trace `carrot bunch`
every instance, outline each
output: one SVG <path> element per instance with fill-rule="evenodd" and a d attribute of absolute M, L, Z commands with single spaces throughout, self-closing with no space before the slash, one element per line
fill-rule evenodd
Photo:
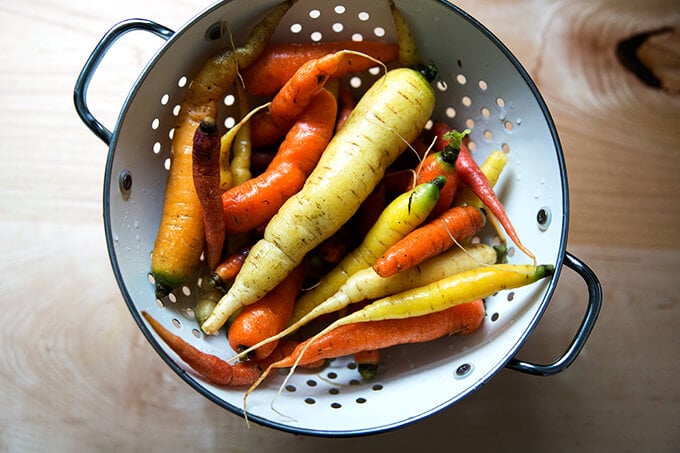
<path fill-rule="evenodd" d="M 211 99 L 192 136 L 193 167 L 195 204 L 188 212 L 201 218 L 190 231 L 176 231 L 193 244 L 203 243 L 205 273 L 195 312 L 204 335 L 225 331 L 234 356 L 222 359 L 198 349 L 167 330 L 148 313 L 142 314 L 153 330 L 190 367 L 212 384 L 247 387 L 247 396 L 276 368 L 319 367 L 328 359 L 352 355 L 364 379 L 371 379 L 380 365 L 381 351 L 401 344 L 432 341 L 453 334 L 473 334 L 485 320 L 484 299 L 501 290 L 533 284 L 554 274 L 552 264 L 539 265 L 521 241 L 493 188 L 505 162 L 503 153 L 478 166 L 466 145 L 467 131 L 458 132 L 432 117 L 435 103 L 433 66 L 419 66 L 417 47 L 403 15 L 390 3 L 398 36 L 397 44 L 366 41 L 285 45 L 263 44 L 252 61 L 240 69 L 238 92 L 241 118 L 235 127 L 216 137 L 216 103 Z M 505 231 L 518 247 L 535 261 L 531 264 L 507 264 L 492 246 L 482 242 L 487 220 Z M 348 86 L 343 76 L 377 67 L 382 72 L 362 96 Z M 264 103 L 251 110 L 250 105 L 265 98 Z M 164 279 L 174 285 L 183 280 Z M 273 32 L 267 27 L 264 39 Z"/>

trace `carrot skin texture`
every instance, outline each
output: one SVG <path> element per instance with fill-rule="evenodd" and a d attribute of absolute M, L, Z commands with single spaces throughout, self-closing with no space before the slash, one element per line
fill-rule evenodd
<path fill-rule="evenodd" d="M 398 46 L 393 43 L 387 43 L 368 40 L 364 41 L 344 41 L 304 44 L 271 44 L 253 65 L 243 71 L 242 75 L 246 89 L 251 95 L 264 96 L 272 95 L 282 88 L 304 62 L 343 50 L 352 50 L 368 54 L 386 64 L 397 59 L 398 55 Z M 337 77 L 341 77 L 352 72 L 363 71 L 375 65 L 375 62 L 366 67 L 345 67 L 338 71 Z"/>
<path fill-rule="evenodd" d="M 216 125 L 212 117 L 206 117 L 199 125 L 194 135 L 192 150 L 192 164 L 194 185 L 202 208 L 205 237 L 205 244 L 206 260 L 210 268 L 217 266 L 221 257 L 225 238 L 225 220 L 221 205 L 220 176 L 219 158 L 220 154 L 220 139 Z"/>
<path fill-rule="evenodd" d="M 484 214 L 478 208 L 467 206 L 450 208 L 439 216 L 409 234 L 385 252 L 373 265 L 374 270 L 382 277 L 387 277 L 411 268 L 427 259 L 437 255 L 455 245 L 456 241 L 464 241 L 470 238 L 482 228 L 485 222 Z"/>
<path fill-rule="evenodd" d="M 198 268 L 204 241 L 203 221 L 201 207 L 194 187 L 192 173 L 192 143 L 194 133 L 202 118 L 209 116 L 217 119 L 218 102 L 236 79 L 238 69 L 248 67 L 264 49 L 280 20 L 293 2 L 284 2 L 273 8 L 252 30 L 245 44 L 237 49 L 221 51 L 209 58 L 193 79 L 182 101 L 179 115 L 175 124 L 171 153 L 171 162 L 165 194 L 162 216 L 152 254 L 151 272 L 154 276 L 157 287 L 157 296 L 163 297 L 173 289 L 184 283 L 194 275 Z"/>
<path fill-rule="evenodd" d="M 312 100 L 310 105 L 290 131 L 265 172 L 227 191 L 222 194 L 223 211 L 226 219 L 226 232 L 231 233 L 241 233 L 246 232 L 266 223 L 279 209 L 285 201 L 302 188 L 307 177 L 316 165 L 332 136 L 337 113 L 337 102 L 331 93 L 322 89 Z"/>
<path fill-rule="evenodd" d="M 240 386 L 251 385 L 260 377 L 262 370 L 257 364 L 242 362 L 232 365 L 216 356 L 201 351 L 194 347 L 178 336 L 171 333 L 149 314 L 143 311 L 142 315 L 159 337 L 187 364 L 210 383 L 222 386 Z"/>
<path fill-rule="evenodd" d="M 239 352 L 281 331 L 287 323 L 291 313 L 304 276 L 304 265 L 300 264 L 297 268 L 282 281 L 279 285 L 257 302 L 247 306 L 236 316 L 231 325 L 228 334 L 229 343 L 234 351 Z M 254 351 L 254 360 L 262 360 L 269 356 L 277 346 L 277 342 L 272 342 Z"/>
<path fill-rule="evenodd" d="M 480 326 L 484 317 L 484 306 L 481 300 L 477 300 L 438 312 L 410 318 L 360 322 L 340 326 L 317 338 L 312 338 L 299 344 L 293 353 L 284 359 L 271 365 L 272 368 L 292 367 L 304 348 L 305 350 L 298 364 L 305 364 L 323 359 L 342 357 L 371 349 L 382 349 L 401 344 L 409 344 L 429 341 L 461 332 L 469 333 Z"/>
<path fill-rule="evenodd" d="M 433 112 L 435 100 L 434 91 L 429 81 L 421 73 L 405 68 L 398 68 L 390 71 L 374 83 L 359 101 L 341 130 L 334 135 L 318 163 L 299 192 L 287 200 L 267 225 L 262 239 L 255 244 L 232 286 L 203 325 L 203 331 L 215 333 L 230 315 L 242 306 L 255 302 L 282 281 L 303 258 L 310 251 L 333 234 L 351 218 L 382 178 L 387 168 L 422 130 Z"/>
<path fill-rule="evenodd" d="M 394 244 L 406 236 L 424 222 L 437 202 L 441 188 L 445 183 L 445 178 L 439 177 L 433 181 L 420 184 L 410 191 L 404 193 L 391 202 L 381 213 L 378 219 L 366 235 L 360 245 L 344 257 L 342 261 L 324 276 L 315 288 L 301 296 L 296 303 L 290 323 L 297 321 L 312 309 L 332 295 L 355 273 L 371 265 Z"/>
<path fill-rule="evenodd" d="M 356 322 L 371 321 L 382 319 L 396 319 L 417 316 L 447 309 L 460 304 L 487 297 L 499 291 L 529 285 L 554 274 L 554 266 L 549 264 L 540 265 L 514 264 L 497 264 L 492 266 L 483 266 L 446 277 L 430 284 L 399 293 L 377 300 L 331 324 L 327 329 L 331 329 L 340 325 Z"/>

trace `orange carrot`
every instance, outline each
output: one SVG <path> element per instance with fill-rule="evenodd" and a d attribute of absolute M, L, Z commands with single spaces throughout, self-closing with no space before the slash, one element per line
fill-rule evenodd
<path fill-rule="evenodd" d="M 272 100 L 269 108 L 255 115 L 251 120 L 251 139 L 254 146 L 262 146 L 270 143 L 278 137 L 283 136 L 296 120 L 305 110 L 315 95 L 321 91 L 330 78 L 339 76 L 346 67 L 367 69 L 376 64 L 376 60 L 368 55 L 349 50 L 342 50 L 334 53 L 325 55 L 317 59 L 307 61 L 301 66 L 297 70 L 279 91 Z"/>
<path fill-rule="evenodd" d="M 304 276 L 304 265 L 301 264 L 275 288 L 260 300 L 247 306 L 235 317 L 228 331 L 228 340 L 233 350 L 238 353 L 283 330 L 289 319 Z M 277 342 L 272 342 L 254 351 L 254 360 L 262 360 L 271 354 L 276 347 Z"/>
<path fill-rule="evenodd" d="M 216 356 L 201 351 L 194 347 L 178 336 L 171 333 L 147 312 L 143 311 L 142 315 L 160 338 L 187 364 L 210 383 L 223 386 L 241 386 L 253 384 L 261 374 L 262 370 L 256 363 L 239 362 L 232 365 Z"/>
<path fill-rule="evenodd" d="M 485 308 L 482 299 L 457 305 L 439 312 L 408 318 L 360 322 L 340 326 L 315 339 L 311 338 L 299 344 L 291 354 L 283 359 L 273 363 L 265 370 L 256 383 L 247 390 L 246 396 L 265 379 L 272 369 L 285 368 L 311 363 L 319 360 L 347 356 L 367 350 L 378 350 L 397 345 L 431 341 L 448 335 L 472 333 L 481 325 L 485 314 Z M 311 340 L 311 345 L 307 345 Z"/>
<path fill-rule="evenodd" d="M 269 45 L 265 51 L 256 62 L 242 72 L 243 79 L 246 89 L 250 94 L 260 96 L 273 95 L 289 80 L 302 64 L 310 60 L 343 50 L 351 50 L 367 54 L 384 63 L 390 63 L 398 58 L 398 46 L 393 43 L 387 43 L 367 40 L 365 41 L 343 41 L 312 43 L 294 44 L 289 43 Z M 353 66 L 354 61 L 347 61 L 337 73 L 335 77 L 341 77 L 353 72 L 365 71 L 375 64 L 367 61 L 359 62 L 359 66 Z"/>
<path fill-rule="evenodd" d="M 455 164 L 458 156 L 458 152 L 450 148 L 446 148 L 445 150 L 427 155 L 418 167 L 416 171 L 417 177 L 415 181 L 415 185 L 427 181 L 429 181 L 440 175 L 446 177 L 446 183 L 440 192 L 440 196 L 436 206 L 430 214 L 430 218 L 434 218 L 445 211 L 450 208 L 458 188 L 458 177 Z"/>
<path fill-rule="evenodd" d="M 213 272 L 210 277 L 210 281 L 215 287 L 226 289 L 226 286 L 231 283 L 240 269 L 250 250 L 250 246 L 245 246 L 229 255 L 222 263 L 215 267 Z"/>
<path fill-rule="evenodd" d="M 437 255 L 450 248 L 457 242 L 469 239 L 483 227 L 485 220 L 482 211 L 475 207 L 467 206 L 463 207 L 453 207 L 443 213 L 438 217 L 411 232 L 385 252 L 381 257 L 377 259 L 373 266 L 374 271 L 382 277 L 387 277 L 420 264 L 427 259 Z"/>
<path fill-rule="evenodd" d="M 323 88 L 313 99 L 310 105 L 286 136 L 276 155 L 264 173 L 223 193 L 222 198 L 224 213 L 226 220 L 226 229 L 228 233 L 237 233 L 249 231 L 266 223 L 279 209 L 286 200 L 301 189 L 310 173 L 314 168 L 332 135 L 337 113 L 337 104 L 333 95 Z"/>
<path fill-rule="evenodd" d="M 225 238 L 225 223 L 224 214 L 221 209 L 220 172 L 219 160 L 220 156 L 220 138 L 215 120 L 211 117 L 206 117 L 200 123 L 194 134 L 192 153 L 192 173 L 197 196 L 202 207 L 205 238 L 206 261 L 211 269 L 218 265 L 221 256 Z"/>
<path fill-rule="evenodd" d="M 532 252 L 523 245 L 503 205 L 497 197 L 492 186 L 483 172 L 470 153 L 468 148 L 463 139 L 469 132 L 469 130 L 462 132 L 451 130 L 443 135 L 444 140 L 449 140 L 447 147 L 458 151 L 458 157 L 456 160 L 456 170 L 461 180 L 468 185 L 478 198 L 483 202 L 484 206 L 492 212 L 501 224 L 512 241 L 529 257 L 533 259 L 535 264 L 535 257 Z"/>

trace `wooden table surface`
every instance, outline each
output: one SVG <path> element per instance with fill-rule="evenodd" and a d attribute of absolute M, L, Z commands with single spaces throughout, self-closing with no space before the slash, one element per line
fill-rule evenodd
<path fill-rule="evenodd" d="M 123 302 L 108 261 L 102 217 L 102 190 L 107 149 L 78 119 L 72 103 L 72 88 L 85 60 L 106 30 L 120 20 L 135 17 L 149 18 L 176 30 L 212 2 L 208 0 L 84 1 L 27 0 L 0 4 L 0 255 L 0 451 L 320 451 L 412 451 L 417 447 L 456 451 L 577 451 L 660 452 L 680 451 L 680 299 L 675 284 L 680 264 L 680 208 L 680 8 L 675 0 L 583 0 L 459 1 L 459 5 L 489 28 L 513 51 L 535 80 L 551 110 L 562 140 L 569 178 L 571 211 L 568 250 L 593 267 L 604 288 L 604 305 L 591 338 L 573 366 L 553 377 L 532 377 L 504 369 L 466 399 L 426 420 L 399 430 L 363 438 L 325 439 L 296 436 L 255 425 L 247 430 L 241 418 L 228 413 L 192 390 L 158 358 L 138 329 Z M 557 357 L 571 338 L 585 308 L 585 285 L 573 272 L 564 272 L 547 313 L 518 355 L 539 362 Z M 92 86 L 93 112 L 112 127 L 132 81 L 160 44 L 160 40 L 125 40 L 109 55 Z M 625 68 L 615 51 L 620 42 L 641 35 L 637 53 L 637 75 Z"/>

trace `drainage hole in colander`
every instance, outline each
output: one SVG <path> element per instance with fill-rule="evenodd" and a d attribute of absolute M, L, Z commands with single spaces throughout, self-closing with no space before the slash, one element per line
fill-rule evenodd
<path fill-rule="evenodd" d="M 313 387 L 317 386 L 317 382 L 315 380 L 311 379 L 310 379 L 306 381 L 306 383 L 309 387 Z"/>
<path fill-rule="evenodd" d="M 488 119 L 489 118 L 491 114 L 490 110 L 486 107 L 482 107 L 480 111 L 481 115 L 486 119 Z"/>
<path fill-rule="evenodd" d="M 504 108 L 505 106 L 505 102 L 503 98 L 499 97 L 497 97 L 496 100 L 496 105 L 500 108 Z"/>
<path fill-rule="evenodd" d="M 456 77 L 456 81 L 461 85 L 465 85 L 467 81 L 467 80 L 466 76 L 462 74 L 458 74 Z"/>
<path fill-rule="evenodd" d="M 340 393 L 340 390 L 336 388 L 330 388 L 328 391 L 328 393 L 332 395 L 336 395 Z"/>
<path fill-rule="evenodd" d="M 342 407 L 342 405 L 341 404 L 337 402 L 334 402 L 330 404 L 331 408 L 338 409 Z"/>
<path fill-rule="evenodd" d="M 479 80 L 478 85 L 478 86 L 481 91 L 485 91 L 488 89 L 488 85 L 486 81 L 482 80 Z"/>
<path fill-rule="evenodd" d="M 492 322 L 493 320 L 494 322 L 498 320 L 499 316 L 499 314 L 497 313 L 493 313 L 490 318 Z"/>
<path fill-rule="evenodd" d="M 466 377 L 471 373 L 474 368 L 473 365 L 472 365 L 468 363 L 464 363 L 457 367 L 454 377 L 457 379 L 462 379 Z"/>
<path fill-rule="evenodd" d="M 327 372 L 327 378 L 330 379 L 336 379 L 337 377 L 337 373 L 333 372 L 329 372 L 328 374 Z"/>
<path fill-rule="evenodd" d="M 510 291 L 507 295 L 507 300 L 510 301 L 514 300 L 515 294 L 515 292 L 514 291 Z"/>
<path fill-rule="evenodd" d="M 293 385 L 288 384 L 288 385 L 285 386 L 285 390 L 291 393 L 293 393 L 297 391 L 297 388 Z"/>
<path fill-rule="evenodd" d="M 537 213 L 536 219 L 538 224 L 538 226 L 541 231 L 545 231 L 548 229 L 551 222 L 551 210 L 546 207 L 540 209 Z"/>

